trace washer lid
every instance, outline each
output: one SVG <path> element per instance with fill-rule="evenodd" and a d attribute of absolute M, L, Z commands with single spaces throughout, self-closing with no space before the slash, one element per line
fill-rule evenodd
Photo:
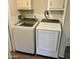
<path fill-rule="evenodd" d="M 40 23 L 37 27 L 37 29 L 41 29 L 48 30 L 61 30 L 61 26 L 60 23 L 52 23 L 40 22 Z"/>

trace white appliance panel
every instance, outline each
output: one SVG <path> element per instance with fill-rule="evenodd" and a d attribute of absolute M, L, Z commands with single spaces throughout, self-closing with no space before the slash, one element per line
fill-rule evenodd
<path fill-rule="evenodd" d="M 59 39 L 58 36 L 59 32 L 54 30 L 45 30 L 37 29 L 36 34 L 37 34 L 36 39 L 36 53 L 42 55 L 53 57 L 56 57 L 57 59 L 58 55 L 58 43 Z"/>
<path fill-rule="evenodd" d="M 40 48 L 47 50 L 55 51 L 56 53 L 57 48 L 56 50 L 57 46 L 58 34 L 58 32 L 56 31 L 50 31 L 42 30 L 38 30 L 37 34 L 38 32 L 37 36 L 38 34 L 37 43 L 37 47 Z"/>
<path fill-rule="evenodd" d="M 25 52 L 30 53 L 34 53 L 34 29 L 28 29 L 30 28 L 25 29 L 22 27 L 17 27 L 17 26 L 13 28 L 14 39 L 15 43 L 15 47 L 17 51 Z"/>

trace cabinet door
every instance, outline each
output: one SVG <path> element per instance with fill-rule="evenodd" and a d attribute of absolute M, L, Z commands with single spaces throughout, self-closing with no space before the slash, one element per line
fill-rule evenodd
<path fill-rule="evenodd" d="M 37 42 L 36 40 L 37 44 L 37 49 L 40 49 L 46 51 L 56 52 L 57 50 L 57 45 L 58 41 L 57 43 L 58 39 L 58 32 L 56 31 L 50 31 L 42 30 L 38 30 L 37 35 Z"/>
<path fill-rule="evenodd" d="M 17 0 L 17 9 L 29 9 L 31 7 L 30 2 L 30 0 Z"/>
<path fill-rule="evenodd" d="M 64 8 L 64 0 L 49 0 L 49 9 L 60 9 Z"/>

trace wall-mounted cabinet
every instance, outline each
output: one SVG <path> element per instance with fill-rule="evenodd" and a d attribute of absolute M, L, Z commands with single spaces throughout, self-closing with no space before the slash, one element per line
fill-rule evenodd
<path fill-rule="evenodd" d="M 33 0 L 18 0 L 16 1 L 17 3 L 17 9 L 20 10 L 32 10 L 33 8 Z"/>
<path fill-rule="evenodd" d="M 67 6 L 68 0 L 48 0 L 48 5 L 47 10 L 49 10 L 52 16 L 52 18 L 60 19 L 60 20 L 62 24 L 62 27 L 64 25 L 64 21 L 65 19 Z"/>
<path fill-rule="evenodd" d="M 54 10 L 54 11 L 56 10 L 59 11 L 57 10 L 62 11 L 64 10 L 64 6 L 65 0 L 48 0 L 48 10 Z"/>

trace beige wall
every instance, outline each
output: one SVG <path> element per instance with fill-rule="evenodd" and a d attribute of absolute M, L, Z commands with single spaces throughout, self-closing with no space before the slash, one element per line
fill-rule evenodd
<path fill-rule="evenodd" d="M 63 30 L 65 32 L 66 38 L 66 45 L 69 46 L 70 42 L 70 2 L 68 0 L 68 4 L 66 16 L 64 25 Z"/>
<path fill-rule="evenodd" d="M 44 12 L 47 8 L 47 4 L 48 0 L 34 0 L 34 13 L 39 14 L 45 13 Z"/>
<path fill-rule="evenodd" d="M 65 47 L 70 45 L 70 1 L 68 0 L 67 10 L 65 11 L 67 11 L 65 17 L 66 15 L 64 25 L 63 27 L 61 40 L 60 48 L 59 55 L 63 57 L 64 56 L 65 48 Z"/>
<path fill-rule="evenodd" d="M 9 5 L 12 17 L 13 16 L 17 14 L 16 3 L 15 4 L 16 0 L 9 0 Z"/>

